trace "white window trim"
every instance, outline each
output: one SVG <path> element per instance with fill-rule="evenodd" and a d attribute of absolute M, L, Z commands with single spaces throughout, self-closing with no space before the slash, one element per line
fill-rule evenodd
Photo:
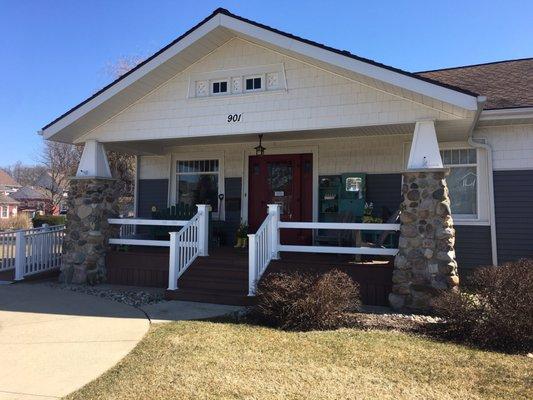
<path fill-rule="evenodd" d="M 485 150 L 473 147 L 466 142 L 438 142 L 439 150 L 476 149 L 476 172 L 478 177 L 477 194 L 477 215 L 467 214 L 451 214 L 455 225 L 480 225 L 485 226 L 490 225 L 489 211 L 488 174 L 487 154 Z M 407 158 L 410 151 L 411 142 L 404 142 L 404 165 L 407 166 Z M 471 167 L 471 164 L 466 165 Z M 459 164 L 454 166 L 460 166 Z"/>
<path fill-rule="evenodd" d="M 222 201 L 218 200 L 218 212 L 213 212 L 212 215 L 213 219 L 224 221 L 225 219 L 225 191 L 224 184 L 225 180 L 224 173 L 224 152 L 196 152 L 194 153 L 182 154 L 176 153 L 172 153 L 170 160 L 170 183 L 169 204 L 177 204 L 177 179 L 178 175 L 177 170 L 177 161 L 184 161 L 209 160 L 218 160 L 219 167 L 218 176 L 218 196 L 224 195 L 224 199 Z"/>
<path fill-rule="evenodd" d="M 229 95 L 231 94 L 230 79 L 230 78 L 226 79 L 216 79 L 209 81 L 209 86 L 210 96 L 224 96 Z M 223 83 L 221 82 L 226 82 L 227 86 L 227 90 L 224 92 L 219 92 L 217 93 L 213 92 L 213 85 L 216 83 Z"/>
<path fill-rule="evenodd" d="M 0 206 L 0 218 L 4 219 L 8 219 L 9 217 L 9 207 L 7 206 Z M 4 214 L 5 211 L 5 216 Z"/>
<path fill-rule="evenodd" d="M 246 93 L 257 92 L 261 92 L 266 91 L 266 75 L 264 74 L 258 74 L 256 75 L 252 75 L 244 76 L 243 79 L 243 92 Z M 250 79 L 255 79 L 260 77 L 261 81 L 261 87 L 259 88 L 247 89 L 246 86 L 246 81 Z"/>

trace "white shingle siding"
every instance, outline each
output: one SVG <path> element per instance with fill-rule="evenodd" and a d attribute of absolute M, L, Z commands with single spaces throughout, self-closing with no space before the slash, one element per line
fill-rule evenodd
<path fill-rule="evenodd" d="M 479 137 L 486 138 L 493 150 L 493 166 L 494 170 L 504 170 L 533 169 L 533 125 L 508 125 L 506 126 L 501 126 L 485 127 L 476 129 L 474 136 Z"/>
<path fill-rule="evenodd" d="M 465 112 L 432 100 L 433 108 L 386 93 L 321 69 L 239 39 L 233 39 L 156 90 L 83 137 L 82 141 L 91 138 L 106 141 L 166 138 L 310 129 L 412 122 L 417 119 L 431 118 L 443 120 L 457 118 Z M 260 66 L 282 62 L 285 69 L 288 90 L 213 97 L 187 99 L 189 75 L 224 69 Z M 227 115 L 242 112 L 242 123 L 227 123 Z"/>

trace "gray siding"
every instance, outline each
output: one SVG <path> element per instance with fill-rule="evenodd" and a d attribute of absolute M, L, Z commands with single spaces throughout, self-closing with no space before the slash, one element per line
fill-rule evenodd
<path fill-rule="evenodd" d="M 366 177 L 366 201 L 374 203 L 374 214 L 377 216 L 381 216 L 384 206 L 391 214 L 398 210 L 402 200 L 401 190 L 402 174 L 368 174 Z"/>
<path fill-rule="evenodd" d="M 476 267 L 492 265 L 490 226 L 468 226 L 462 225 L 460 226 L 455 226 L 456 234 L 455 248 L 460 276 L 469 270 Z"/>
<path fill-rule="evenodd" d="M 242 178 L 225 178 L 225 196 L 224 200 L 225 206 L 225 221 L 220 223 L 214 222 L 214 226 L 216 226 L 222 237 L 221 236 L 222 245 L 227 246 L 234 246 L 236 233 L 240 223 L 241 199 Z"/>
<path fill-rule="evenodd" d="M 168 207 L 167 203 L 168 199 L 168 179 L 140 179 L 138 182 L 138 206 L 137 215 L 141 218 L 150 218 L 152 206 L 156 206 L 159 209 L 164 209 Z"/>
<path fill-rule="evenodd" d="M 514 171 L 494 171 L 494 180 L 496 224 L 498 255 L 499 264 L 525 257 L 533 258 L 533 170 L 516 170 Z"/>

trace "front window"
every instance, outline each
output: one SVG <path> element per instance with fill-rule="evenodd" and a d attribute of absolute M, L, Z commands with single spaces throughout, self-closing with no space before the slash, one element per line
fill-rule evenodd
<path fill-rule="evenodd" d="M 177 161 L 176 167 L 177 185 L 177 202 L 187 204 L 192 207 L 198 204 L 210 204 L 214 213 L 218 212 L 218 192 L 219 170 L 219 160 L 191 160 L 189 161 Z"/>
<path fill-rule="evenodd" d="M 2 207 L 0 207 L 1 213 L 1 218 L 8 218 L 8 207 L 6 206 Z"/>
<path fill-rule="evenodd" d="M 478 176 L 477 169 L 477 154 L 476 149 L 452 149 L 441 151 L 441 155 L 444 166 L 450 168 L 450 175 L 446 178 L 451 200 L 451 210 L 453 215 L 476 218 L 478 212 L 477 207 Z"/>

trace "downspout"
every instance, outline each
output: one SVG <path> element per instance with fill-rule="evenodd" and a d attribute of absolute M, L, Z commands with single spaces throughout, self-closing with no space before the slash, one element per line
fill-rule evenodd
<path fill-rule="evenodd" d="M 492 149 L 488 142 L 482 143 L 474 140 L 473 136 L 474 130 L 478 122 L 485 103 L 487 99 L 485 96 L 477 96 L 477 109 L 472 123 L 468 132 L 468 144 L 474 147 L 486 150 L 487 158 L 489 202 L 490 225 L 492 262 L 494 266 L 498 266 L 497 245 L 496 227 L 495 216 L 494 184 L 493 181 L 493 168 Z"/>

